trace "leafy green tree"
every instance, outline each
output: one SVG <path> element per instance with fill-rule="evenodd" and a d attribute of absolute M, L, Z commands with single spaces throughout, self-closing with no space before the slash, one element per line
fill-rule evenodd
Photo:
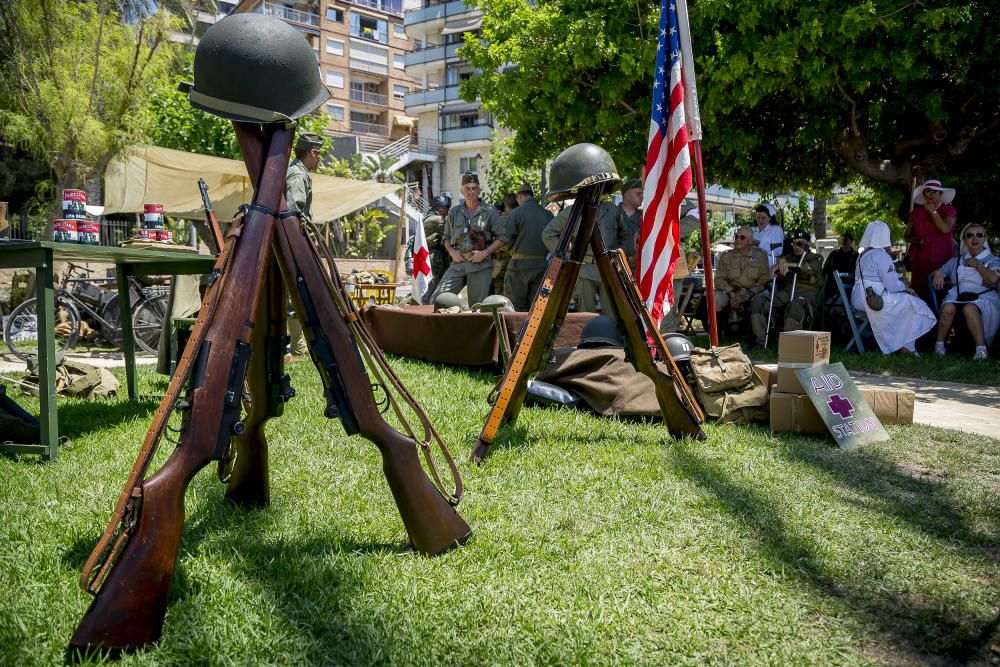
<path fill-rule="evenodd" d="M 45 162 L 54 174 L 56 193 L 66 188 L 80 188 L 102 173 L 110 160 L 122 149 L 144 138 L 151 118 L 145 110 L 145 95 L 167 78 L 172 47 L 166 37 L 171 26 L 169 16 L 162 12 L 151 13 L 140 4 L 117 3 L 106 0 L 91 2 L 53 2 L 42 0 L 6 0 L 0 3 L 0 50 L 7 55 L 0 63 L 0 133 L 5 139 Z M 53 195 L 53 214 L 61 207 Z"/>
<path fill-rule="evenodd" d="M 868 223 L 874 220 L 882 220 L 889 225 L 893 242 L 902 241 L 905 226 L 896 215 L 898 204 L 898 197 L 893 197 L 891 193 L 888 197 L 872 188 L 868 187 L 859 179 L 828 209 L 828 216 L 833 228 L 838 235 L 849 231 L 856 241 L 860 241 L 862 235 Z"/>
<path fill-rule="evenodd" d="M 373 208 L 366 208 L 340 219 L 346 243 L 346 256 L 351 257 L 359 257 L 370 258 L 377 255 L 386 236 L 389 232 L 395 230 L 395 224 L 385 225 L 387 216 L 384 211 Z"/>
<path fill-rule="evenodd" d="M 1000 80 L 994 71 L 1000 59 L 1000 14 L 992 4 L 969 0 L 934 6 L 890 0 L 772 0 L 691 0 L 690 13 L 703 122 L 707 177 L 743 191 L 805 190 L 820 194 L 858 174 L 904 192 L 913 182 L 933 175 L 976 184 L 963 200 L 970 207 L 989 200 L 1000 179 L 989 158 L 1000 145 Z M 551 157 L 575 141 L 594 141 L 612 153 L 621 174 L 638 173 L 644 160 L 660 5 L 649 0 L 626 3 L 609 0 L 472 0 L 484 13 L 481 41 L 468 35 L 460 54 L 483 73 L 464 84 L 463 95 L 469 100 L 478 95 L 502 125 L 515 131 L 514 150 L 519 163 Z"/>
<path fill-rule="evenodd" d="M 538 161 L 525 167 L 516 161 L 512 146 L 513 140 L 509 137 L 502 137 L 494 132 L 489 164 L 484 170 L 484 178 L 485 192 L 483 196 L 485 201 L 499 201 L 507 194 L 515 192 L 518 187 L 525 183 L 531 185 L 537 197 L 541 198 L 541 177 L 544 161 Z"/>

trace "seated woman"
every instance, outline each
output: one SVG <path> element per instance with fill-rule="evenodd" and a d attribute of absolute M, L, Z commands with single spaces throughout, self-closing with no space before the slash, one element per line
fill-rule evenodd
<path fill-rule="evenodd" d="M 881 221 L 873 221 L 867 225 L 859 245 L 864 249 L 857 263 L 851 300 L 853 309 L 866 312 L 871 325 L 871 329 L 882 352 L 886 355 L 899 350 L 918 356 L 915 347 L 916 339 L 934 327 L 936 320 L 932 311 L 915 293 L 900 280 L 889 252 L 891 244 L 889 225 Z M 881 297 L 883 304 L 882 309 L 874 310 L 867 302 L 866 289 Z"/>
<path fill-rule="evenodd" d="M 961 308 L 967 327 L 975 342 L 976 348 L 973 359 L 984 360 L 988 358 L 987 348 L 992 342 L 1000 325 L 1000 293 L 995 289 L 1000 280 L 1000 258 L 993 255 L 986 241 L 986 229 L 981 225 L 971 222 L 962 230 L 960 256 L 949 260 L 932 275 L 934 289 L 943 289 L 946 278 L 953 284 L 944 299 L 939 316 L 935 354 L 943 356 L 946 352 L 944 341 L 952 326 L 956 314 Z"/>

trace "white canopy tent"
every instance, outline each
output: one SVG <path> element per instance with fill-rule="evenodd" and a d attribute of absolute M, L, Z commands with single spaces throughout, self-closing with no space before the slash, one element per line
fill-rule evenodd
<path fill-rule="evenodd" d="M 145 203 L 162 204 L 167 215 L 189 219 L 201 219 L 205 217 L 197 181 L 200 177 L 206 181 L 213 207 L 220 219 L 226 220 L 242 204 L 250 204 L 252 189 L 244 164 L 240 161 L 208 156 L 153 146 L 140 145 L 128 150 L 110 163 L 104 176 L 104 214 L 128 212 L 142 212 Z M 364 181 L 313 174 L 312 219 L 318 222 L 325 222 L 348 214 L 400 190 L 402 185 Z"/>

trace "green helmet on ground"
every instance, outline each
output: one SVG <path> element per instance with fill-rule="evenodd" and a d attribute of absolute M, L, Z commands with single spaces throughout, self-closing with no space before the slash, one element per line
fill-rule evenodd
<path fill-rule="evenodd" d="M 663 336 L 667 350 L 675 361 L 686 361 L 690 359 L 691 351 L 694 347 L 689 338 L 682 334 L 678 333 L 670 333 Z"/>
<path fill-rule="evenodd" d="M 579 143 L 565 150 L 554 159 L 550 167 L 548 182 L 549 190 L 545 197 L 547 201 L 554 202 L 575 197 L 579 190 L 593 185 L 606 184 L 604 192 L 611 192 L 620 185 L 621 180 L 611 156 L 602 148 L 592 143 Z"/>
<path fill-rule="evenodd" d="M 442 309 L 458 307 L 463 309 L 467 306 L 465 300 L 459 295 L 454 293 L 443 291 L 434 297 L 434 306 L 436 311 Z"/>
<path fill-rule="evenodd" d="M 620 348 L 624 347 L 624 339 L 614 319 L 608 316 L 600 315 L 589 320 L 582 329 L 580 342 L 578 348 L 613 347 Z"/>
<path fill-rule="evenodd" d="M 314 52 L 299 31 L 279 19 L 262 14 L 242 13 L 227 16 L 209 29 L 197 47 L 193 64 L 194 82 L 187 90 L 192 106 L 231 120 L 264 123 L 293 121 L 314 110 L 331 97 L 320 79 Z"/>

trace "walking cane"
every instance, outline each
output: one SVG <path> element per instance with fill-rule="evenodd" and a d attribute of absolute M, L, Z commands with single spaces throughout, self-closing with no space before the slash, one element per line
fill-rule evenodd
<path fill-rule="evenodd" d="M 789 305 L 793 303 L 795 298 L 795 293 L 797 281 L 797 277 L 801 269 L 801 265 L 809 251 L 808 249 L 805 249 L 797 265 L 795 274 L 793 276 L 793 280 L 790 295 L 789 301 Z"/>
<path fill-rule="evenodd" d="M 765 334 L 764 347 L 765 349 L 767 347 L 772 318 L 774 298 L 776 289 L 776 282 L 777 274 L 775 273 L 772 278 L 771 292 L 769 306 L 768 316 Z M 782 246 L 782 244 L 772 244 L 771 249 L 772 255 L 774 250 Z"/>

